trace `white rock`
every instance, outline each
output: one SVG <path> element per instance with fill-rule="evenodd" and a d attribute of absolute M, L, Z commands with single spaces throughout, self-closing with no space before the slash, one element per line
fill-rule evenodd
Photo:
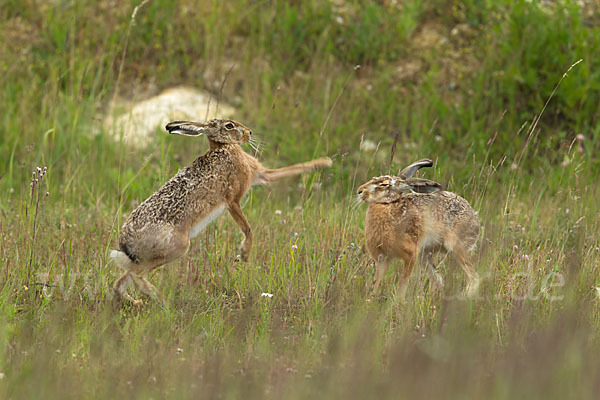
<path fill-rule="evenodd" d="M 103 122 L 104 131 L 116 141 L 122 141 L 127 144 L 136 147 L 144 147 L 156 141 L 157 127 L 164 131 L 164 126 L 170 121 L 180 119 L 188 119 L 198 121 L 216 118 L 229 118 L 233 116 L 235 110 L 231 106 L 222 102 L 217 103 L 217 99 L 209 94 L 190 87 L 175 87 L 164 91 L 158 95 L 135 103 L 118 101 L 109 108 L 110 110 Z M 117 109 L 122 109 L 121 113 L 116 113 Z"/>

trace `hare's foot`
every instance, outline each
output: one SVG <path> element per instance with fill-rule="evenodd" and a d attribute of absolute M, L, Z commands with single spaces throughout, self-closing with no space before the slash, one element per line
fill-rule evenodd
<path fill-rule="evenodd" d="M 239 254 L 237 254 L 235 258 L 235 262 L 246 262 L 248 261 L 251 248 L 251 242 L 249 246 L 246 238 L 241 243 L 240 245 Z"/>
<path fill-rule="evenodd" d="M 402 305 L 407 303 L 406 299 L 406 295 L 408 286 L 408 282 L 405 280 L 400 283 L 396 293 L 396 297 Z"/>
<path fill-rule="evenodd" d="M 237 263 L 242 262 L 247 262 L 248 260 L 248 256 L 243 254 L 237 254 L 234 260 L 236 264 Z"/>
<path fill-rule="evenodd" d="M 370 301 L 374 299 L 377 294 L 378 290 L 377 289 L 376 284 L 374 284 L 370 291 L 368 295 L 368 301 Z"/>
<path fill-rule="evenodd" d="M 249 258 L 250 252 L 252 245 L 252 240 L 247 237 L 241 242 L 240 247 L 240 252 L 239 256 L 241 260 L 242 261 L 247 262 Z"/>
<path fill-rule="evenodd" d="M 479 275 L 473 267 L 470 262 L 467 255 L 467 251 L 463 248 L 459 246 L 456 246 L 453 251 L 454 256 L 460 265 L 466 275 L 467 283 L 465 287 L 464 292 L 465 297 L 472 299 L 476 297 L 477 295 L 480 282 Z"/>
<path fill-rule="evenodd" d="M 141 305 L 140 300 L 135 300 L 127 293 L 127 289 L 129 285 L 132 281 L 132 276 L 130 272 L 126 272 L 117 280 L 113 286 L 112 290 L 113 296 L 113 300 L 118 304 L 122 304 L 123 299 L 127 300 L 137 306 Z"/>
<path fill-rule="evenodd" d="M 155 286 L 150 283 L 146 278 L 140 275 L 132 273 L 132 278 L 134 283 L 138 289 L 142 293 L 156 301 L 164 308 L 168 303 L 167 299 L 157 290 Z"/>
<path fill-rule="evenodd" d="M 139 299 L 135 299 L 128 295 L 127 297 L 128 299 L 134 307 L 142 307 L 144 303 L 143 304 L 143 300 Z"/>
<path fill-rule="evenodd" d="M 235 260 L 236 263 L 241 262 L 247 262 L 248 260 L 248 255 L 246 255 L 242 253 L 243 254 L 240 254 L 236 255 Z"/>
<path fill-rule="evenodd" d="M 473 299 L 477 297 L 478 292 L 480 283 L 480 280 L 478 276 L 475 276 L 469 280 L 464 290 L 464 296 L 469 299 Z"/>
<path fill-rule="evenodd" d="M 428 252 L 426 255 L 426 264 L 429 275 L 430 288 L 435 292 L 442 292 L 443 290 L 444 284 L 442 276 L 437 272 L 436 266 L 433 260 L 433 252 Z"/>
<path fill-rule="evenodd" d="M 124 304 L 124 300 L 136 307 L 140 307 L 143 306 L 143 301 L 139 299 L 136 299 L 131 296 L 127 293 L 125 293 L 121 294 L 116 291 L 113 288 L 113 305 L 116 307 L 120 307 Z"/>
<path fill-rule="evenodd" d="M 115 283 L 112 288 L 113 294 L 113 299 L 116 303 L 121 305 L 124 299 L 136 307 L 141 307 L 145 303 L 140 299 L 135 299 L 127 293 L 127 289 L 130 283 L 134 282 L 135 286 L 143 293 L 155 298 L 159 298 L 159 302 L 163 302 L 161 296 L 153 286 L 143 278 L 131 271 L 128 271 L 121 276 Z"/>

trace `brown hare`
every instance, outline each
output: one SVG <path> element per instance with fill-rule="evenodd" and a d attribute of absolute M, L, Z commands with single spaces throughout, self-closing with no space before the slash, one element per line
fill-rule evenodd
<path fill-rule="evenodd" d="M 375 177 L 360 187 L 358 193 L 359 199 L 368 204 L 365 225 L 366 245 L 369 253 L 376 263 L 376 273 L 373 293 L 377 292 L 391 259 L 400 258 L 405 262 L 399 289 L 400 298 L 404 300 L 409 278 L 419 255 L 425 259 L 433 284 L 439 287 L 443 285 L 442 277 L 435 271 L 435 266 L 432 260 L 433 252 L 441 250 L 452 254 L 467 276 L 465 294 L 470 297 L 476 294 L 479 283 L 479 278 L 470 261 L 468 252 L 474 248 L 480 232 L 480 224 L 475 212 L 466 200 L 452 192 L 444 191 L 438 183 L 429 180 L 412 177 L 419 168 L 432 165 L 431 160 L 422 160 L 412 164 L 403 170 L 398 177 L 388 176 Z"/>
<path fill-rule="evenodd" d="M 238 258 L 243 261 L 247 261 L 252 245 L 252 231 L 239 203 L 252 185 L 269 183 L 284 178 L 332 165 L 331 159 L 323 158 L 278 169 L 266 169 L 257 159 L 243 151 L 241 145 L 250 141 L 252 133 L 250 129 L 236 121 L 215 119 L 205 123 L 182 121 L 174 121 L 165 126 L 168 133 L 195 136 L 206 134 L 211 148 L 187 167 L 181 170 L 132 212 L 123 225 L 119 241 L 119 250 L 113 250 L 110 255 L 117 265 L 126 271 L 114 284 L 113 291 L 117 299 L 124 297 L 136 303 L 142 303 L 133 299 L 125 292 L 131 280 L 141 292 L 154 298 L 160 297 L 156 289 L 145 277 L 151 271 L 182 256 L 188 249 L 191 240 L 222 212 L 227 209 L 244 234 Z"/>

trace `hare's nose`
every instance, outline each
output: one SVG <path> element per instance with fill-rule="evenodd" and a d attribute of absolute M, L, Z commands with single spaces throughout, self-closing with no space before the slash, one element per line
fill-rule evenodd
<path fill-rule="evenodd" d="M 358 193 L 360 196 L 363 192 L 363 190 L 361 189 L 360 190 L 359 188 Z"/>
<path fill-rule="evenodd" d="M 250 136 L 252 135 L 252 131 L 250 129 L 248 132 Z"/>

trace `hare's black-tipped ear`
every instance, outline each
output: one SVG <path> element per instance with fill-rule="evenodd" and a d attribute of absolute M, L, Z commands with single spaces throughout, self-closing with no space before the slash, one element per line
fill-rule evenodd
<path fill-rule="evenodd" d="M 442 185 L 437 182 L 431 180 L 420 178 L 410 178 L 404 181 L 410 187 L 413 192 L 420 193 L 431 193 L 443 190 Z"/>
<path fill-rule="evenodd" d="M 423 159 L 410 164 L 410 165 L 399 172 L 399 176 L 403 179 L 407 179 L 412 177 L 417 171 L 419 169 L 423 167 L 431 167 L 433 164 L 432 160 L 428 159 Z"/>
<path fill-rule="evenodd" d="M 197 136 L 201 135 L 206 132 L 207 127 L 205 124 L 197 122 L 185 121 L 172 121 L 165 126 L 165 129 L 171 134 L 177 134 L 191 136 Z"/>

